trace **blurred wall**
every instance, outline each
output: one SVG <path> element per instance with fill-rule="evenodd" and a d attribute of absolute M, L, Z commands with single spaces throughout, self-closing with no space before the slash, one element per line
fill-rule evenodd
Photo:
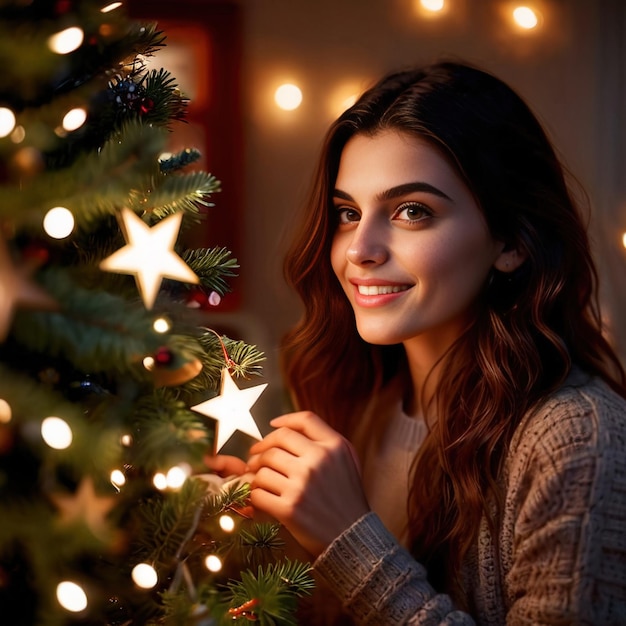
<path fill-rule="evenodd" d="M 623 44 L 626 4 L 618 0 L 548 0 L 530 3 L 539 8 L 544 19 L 538 29 L 524 33 L 514 28 L 507 16 L 514 4 L 505 0 L 447 0 L 450 9 L 438 16 L 429 16 L 409 0 L 245 0 L 241 5 L 243 12 L 243 96 L 245 159 L 244 249 L 240 256 L 244 286 L 243 305 L 238 315 L 245 340 L 256 342 L 269 356 L 263 372 L 270 385 L 259 410 L 271 414 L 282 411 L 282 389 L 277 370 L 276 349 L 281 334 L 298 316 L 299 306 L 281 279 L 281 262 L 287 234 L 304 199 L 324 131 L 340 110 L 338 103 L 352 91 L 363 89 L 385 71 L 446 56 L 464 58 L 496 73 L 520 92 L 543 121 L 571 170 L 587 189 L 593 200 L 611 219 L 593 227 L 603 251 L 614 249 L 614 262 L 621 265 L 613 279 L 623 275 L 624 197 L 621 172 L 624 141 L 623 94 L 625 61 Z M 275 88 L 283 82 L 295 82 L 303 91 L 303 104 L 294 111 L 279 111 L 272 100 Z M 607 289 L 609 300 L 623 289 Z"/>

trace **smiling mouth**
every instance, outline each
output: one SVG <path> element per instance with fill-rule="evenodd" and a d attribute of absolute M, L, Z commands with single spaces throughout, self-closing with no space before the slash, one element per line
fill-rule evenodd
<path fill-rule="evenodd" d="M 376 295 L 381 295 L 395 293 L 408 290 L 409 286 L 389 285 L 374 286 L 364 285 L 357 285 L 358 293 L 362 295 L 367 295 L 371 296 Z"/>

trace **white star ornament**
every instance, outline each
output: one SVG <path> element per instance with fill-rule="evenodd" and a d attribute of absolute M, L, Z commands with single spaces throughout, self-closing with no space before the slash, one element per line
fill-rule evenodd
<path fill-rule="evenodd" d="M 267 383 L 243 389 L 239 389 L 233 380 L 227 368 L 223 368 L 222 374 L 220 395 L 190 408 L 200 413 L 217 420 L 216 436 L 216 454 L 221 449 L 234 432 L 238 430 L 256 439 L 263 439 L 259 429 L 250 412 L 251 408 L 267 386 Z"/>
<path fill-rule="evenodd" d="M 131 210 L 124 208 L 121 214 L 121 225 L 127 244 L 100 263 L 100 269 L 107 271 L 134 275 L 146 309 L 151 309 L 154 303 L 163 279 L 167 278 L 196 284 L 200 281 L 197 276 L 174 250 L 182 219 L 182 213 L 178 212 L 168 216 L 151 228 Z"/>

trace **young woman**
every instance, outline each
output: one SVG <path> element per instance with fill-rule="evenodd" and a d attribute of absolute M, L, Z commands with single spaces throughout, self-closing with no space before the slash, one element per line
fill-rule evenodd
<path fill-rule="evenodd" d="M 624 371 L 604 335 L 596 300 L 597 278 L 583 221 L 551 143 L 528 107 L 503 81 L 464 64 L 444 62 L 384 77 L 334 123 L 325 142 L 306 215 L 286 261 L 286 275 L 304 303 L 304 316 L 284 341 L 284 373 L 299 411 L 273 420 L 276 429 L 252 447 L 246 470 L 252 472 L 251 506 L 281 521 L 312 559 L 318 579 L 333 591 L 354 623 L 383 626 L 401 624 L 626 624 L 626 396 Z M 244 471 L 232 458 L 209 461 L 213 468 Z"/>

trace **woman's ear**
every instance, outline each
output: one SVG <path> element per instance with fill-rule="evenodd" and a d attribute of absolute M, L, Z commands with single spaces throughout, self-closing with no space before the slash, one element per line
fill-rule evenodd
<path fill-rule="evenodd" d="M 502 251 L 494 262 L 494 268 L 499 271 L 505 273 L 510 273 L 518 269 L 523 264 L 527 257 L 526 253 L 519 250 L 511 245 L 505 245 Z"/>

